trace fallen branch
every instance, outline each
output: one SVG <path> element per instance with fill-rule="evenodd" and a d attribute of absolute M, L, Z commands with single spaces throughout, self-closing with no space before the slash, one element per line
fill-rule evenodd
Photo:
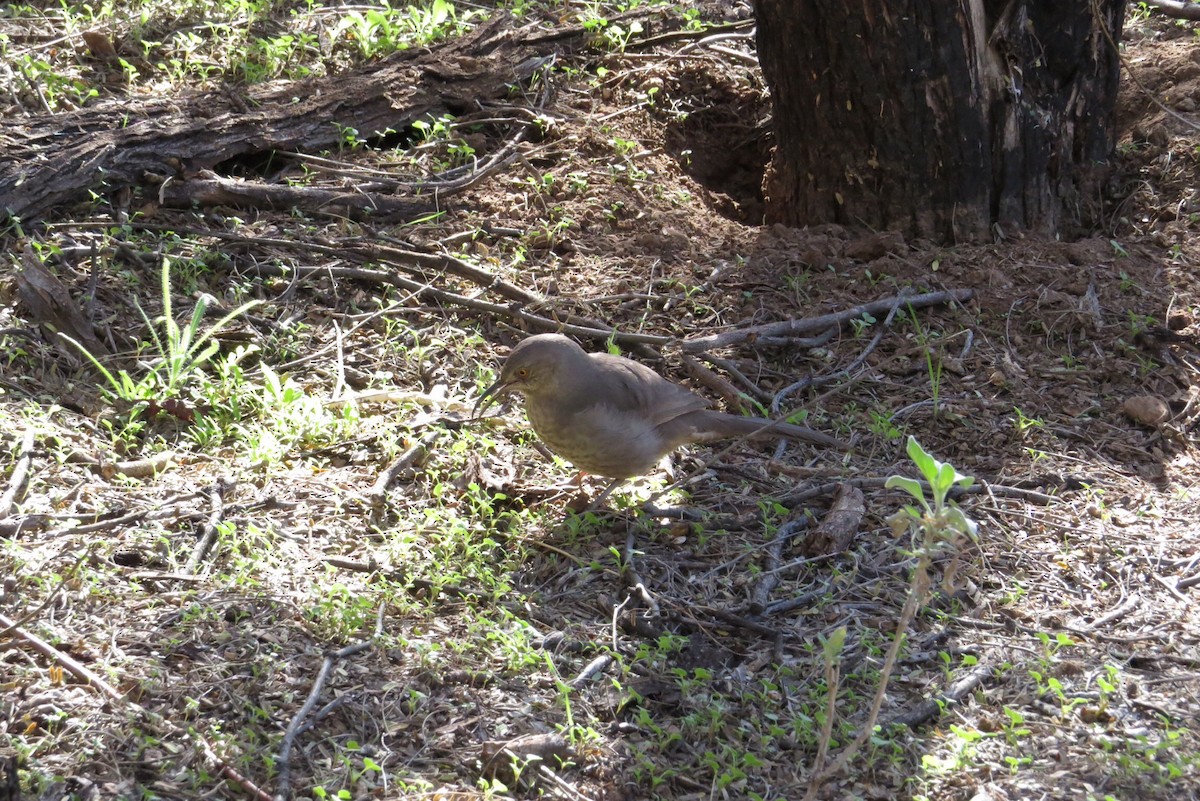
<path fill-rule="evenodd" d="M 734 413 L 750 413 L 751 409 L 745 398 L 745 393 L 739 390 L 732 383 L 687 354 L 681 354 L 681 362 L 688 375 L 693 379 L 706 386 L 721 396 L 729 410 Z M 738 376 L 744 378 L 739 371 Z"/>
<path fill-rule="evenodd" d="M 807 606 L 815 601 L 828 595 L 832 582 L 826 581 L 817 589 L 806 592 L 788 599 L 775 602 L 763 609 L 760 616 L 765 618 L 776 616 L 790 612 L 801 607 Z"/>
<path fill-rule="evenodd" d="M 781 630 L 737 614 L 728 610 L 711 606 L 696 606 L 696 611 L 710 616 L 724 623 L 774 640 L 791 636 Z"/>
<path fill-rule="evenodd" d="M 971 693 L 993 672 L 991 664 L 979 663 L 963 678 L 957 682 L 945 693 L 937 697 L 923 702 L 911 711 L 898 715 L 891 719 L 888 725 L 903 725 L 913 729 L 938 716 L 948 706 L 958 702 Z"/>
<path fill-rule="evenodd" d="M 456 113 L 508 95 L 513 85 L 522 85 L 545 63 L 537 57 L 582 46 L 587 32 L 578 26 L 559 32 L 553 44 L 536 27 L 516 28 L 510 16 L 501 12 L 466 35 L 431 47 L 413 48 L 376 63 L 336 75 L 191 96 L 100 102 L 70 113 L 0 118 L 0 195 L 0 220 L 15 216 L 27 227 L 67 202 L 86 199 L 89 192 L 112 193 L 154 177 L 160 181 L 217 167 L 222 163 L 279 150 L 314 153 L 335 149 L 344 143 L 342 131 L 350 127 L 366 137 L 405 130 L 422 118 Z"/>
<path fill-rule="evenodd" d="M 201 530 L 201 534 L 184 568 L 184 574 L 190 576 L 195 575 L 199 565 L 211 548 L 217 537 L 219 525 L 224 517 L 224 499 L 226 495 L 235 485 L 235 481 L 221 478 L 208 490 L 211 512 Z"/>
<path fill-rule="evenodd" d="M 270 184 L 222 177 L 210 172 L 204 172 L 198 177 L 179 180 L 167 179 L 158 191 L 158 200 L 166 206 L 178 208 L 209 207 L 223 205 L 246 208 L 285 210 L 293 209 L 334 214 L 352 219 L 370 219 L 384 222 L 399 219 L 410 220 L 436 211 L 434 198 L 426 196 L 414 198 L 392 196 L 355 190 L 339 190 L 282 184 Z"/>
<path fill-rule="evenodd" d="M 486 290 L 490 290 L 507 299 L 530 304 L 539 304 L 545 302 L 541 296 L 502 279 L 492 273 L 455 256 L 443 253 L 428 253 L 364 243 L 340 250 L 343 257 L 355 256 L 364 261 L 377 261 L 387 264 L 394 264 L 408 270 L 408 263 L 418 264 L 425 268 L 449 273 L 469 280 Z M 382 241 L 395 242 L 388 237 L 378 236 Z M 423 278 L 428 278 L 428 274 L 419 274 Z"/>
<path fill-rule="evenodd" d="M 24 433 L 14 466 L 10 475 L 8 487 L 0 499 L 0 519 L 7 518 L 10 514 L 17 497 L 24 489 L 28 476 L 28 472 L 32 457 L 35 433 L 33 428 L 27 428 Z"/>
<path fill-rule="evenodd" d="M 841 311 L 811 318 L 795 319 L 731 330 L 717 334 L 684 339 L 682 346 L 686 353 L 697 353 L 744 343 L 753 343 L 762 338 L 794 337 L 806 334 L 812 334 L 842 327 L 866 314 L 877 316 L 890 312 L 894 309 L 907 307 L 918 308 L 954 302 L 963 303 L 973 297 L 973 289 L 959 289 L 908 296 L 895 296 L 874 301 Z"/>
<path fill-rule="evenodd" d="M 427 178 L 403 181 L 391 167 L 379 167 L 296 151 L 276 151 L 274 155 L 303 163 L 308 171 L 334 176 L 369 192 L 385 191 L 389 193 L 420 194 L 442 197 L 468 187 L 501 166 L 512 161 L 518 145 L 540 130 L 545 118 L 541 112 L 525 105 L 499 105 L 492 103 L 487 109 L 458 115 L 449 126 L 450 130 L 459 129 L 477 130 L 483 126 L 519 126 L 517 131 L 481 161 L 477 159 L 445 170 Z M 523 68 L 520 73 L 527 74 L 528 70 Z"/>
<path fill-rule="evenodd" d="M 626 615 L 622 622 L 627 631 L 647 636 L 655 636 L 659 633 L 658 627 L 650 622 L 661 619 L 662 614 L 660 605 L 647 588 L 644 581 L 635 567 L 636 543 L 636 534 L 632 530 L 628 533 L 622 555 L 620 575 L 625 595 L 621 603 L 613 608 L 613 649 L 617 650 L 616 633 L 616 625 L 622 614 Z"/>
<path fill-rule="evenodd" d="M 161 520 L 173 518 L 184 519 L 195 519 L 203 517 L 203 513 L 196 511 L 181 511 L 172 508 L 149 511 L 140 511 L 102 520 L 92 523 L 47 531 L 42 536 L 49 539 L 70 535 L 76 535 L 114 529 L 129 524 L 155 520 Z"/>
<path fill-rule="evenodd" d="M 106 479 L 110 479 L 117 475 L 135 478 L 150 478 L 168 467 L 176 455 L 169 450 L 142 459 L 110 462 L 79 451 L 72 451 L 67 458 L 68 463 L 86 465 Z"/>
<path fill-rule="evenodd" d="M 626 344 L 647 344 L 663 347 L 674 341 L 669 337 L 618 331 L 610 328 L 600 328 L 569 323 L 532 313 L 516 305 L 508 306 L 469 297 L 390 273 L 362 268 L 342 268 L 297 266 L 288 268 L 269 264 L 255 264 L 248 269 L 258 276 L 297 277 L 321 276 L 352 280 L 359 280 L 391 285 L 417 296 L 455 305 L 501 319 L 519 320 L 537 330 L 570 334 L 580 337 L 601 340 L 613 339 Z"/>
<path fill-rule="evenodd" d="M 284 801 L 290 797 L 291 764 L 290 757 L 295 740 L 301 731 L 306 729 L 305 724 L 317 702 L 333 667 L 340 660 L 349 657 L 373 647 L 373 639 L 344 647 L 326 655 L 315 679 L 305 702 L 293 718 L 281 741 L 279 755 L 276 759 L 277 778 L 276 791 L 273 801 Z M 384 607 L 381 605 L 378 610 L 375 633 L 376 638 L 381 633 Z"/>
<path fill-rule="evenodd" d="M 843 484 L 863 489 L 883 489 L 887 479 L 883 477 L 865 477 L 861 478 L 841 479 L 809 487 L 779 497 L 778 502 L 785 506 L 794 506 L 816 498 L 834 494 Z M 1032 490 L 1004 485 L 994 484 L 979 480 L 973 485 L 965 490 L 956 486 L 947 497 L 957 499 L 967 495 L 981 494 L 1014 499 L 1041 506 L 1049 506 L 1056 497 Z M 929 487 L 927 482 L 921 481 L 921 486 L 928 491 Z"/>
<path fill-rule="evenodd" d="M 103 478 L 110 479 L 117 475 L 138 479 L 151 478 L 168 467 L 176 456 L 173 452 L 167 451 L 145 458 L 136 460 L 98 463 L 98 469 Z"/>
<path fill-rule="evenodd" d="M 749 613 L 758 615 L 767 607 L 771 594 L 780 583 L 777 569 L 782 561 L 784 548 L 797 534 L 808 526 L 808 517 L 803 515 L 796 519 L 790 520 L 782 525 L 775 536 L 765 547 L 765 559 L 764 570 L 759 576 L 751 596 L 748 608 Z"/>
<path fill-rule="evenodd" d="M 1186 0 L 1144 0 L 1145 4 L 1160 11 L 1165 15 L 1172 18 L 1190 20 L 1200 20 L 1200 4 Z"/>
<path fill-rule="evenodd" d="M 416 444 L 414 444 L 383 471 L 371 489 L 366 494 L 368 500 L 374 508 L 382 506 L 386 496 L 386 491 L 396 479 L 399 474 L 423 461 L 429 449 L 441 434 L 440 430 L 428 431 Z"/>
<path fill-rule="evenodd" d="M 612 654 L 606 653 L 597 657 L 590 662 L 572 679 L 566 684 L 573 689 L 578 689 L 605 671 L 612 665 L 615 660 Z"/>

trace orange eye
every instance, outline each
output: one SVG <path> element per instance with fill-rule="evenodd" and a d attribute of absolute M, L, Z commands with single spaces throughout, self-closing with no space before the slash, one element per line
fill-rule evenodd
<path fill-rule="evenodd" d="M 523 378 L 528 377 L 528 369 L 524 368 L 519 368 L 516 372 L 518 377 Z"/>

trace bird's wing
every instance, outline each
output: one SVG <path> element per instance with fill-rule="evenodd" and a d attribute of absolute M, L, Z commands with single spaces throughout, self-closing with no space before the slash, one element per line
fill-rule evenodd
<path fill-rule="evenodd" d="M 662 377 L 649 367 L 625 358 L 601 353 L 590 356 L 605 377 L 604 384 L 611 389 L 605 399 L 622 411 L 634 411 L 655 427 L 686 413 L 703 409 L 709 405 L 707 401 L 683 387 L 673 383 Z"/>

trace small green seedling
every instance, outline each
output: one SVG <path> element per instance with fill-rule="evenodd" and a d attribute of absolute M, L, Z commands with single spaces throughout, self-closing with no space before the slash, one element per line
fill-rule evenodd
<path fill-rule="evenodd" d="M 955 533 L 975 539 L 978 524 L 970 518 L 952 501 L 948 500 L 949 493 L 957 486 L 964 490 L 974 485 L 974 479 L 958 472 L 952 465 L 939 461 L 921 447 L 915 437 L 909 436 L 906 452 L 928 484 L 931 497 L 927 498 L 925 488 L 919 480 L 900 476 L 890 476 L 885 483 L 886 488 L 899 488 L 910 494 L 921 506 L 907 505 L 892 518 L 894 527 L 905 528 L 912 526 L 932 534 L 944 534 Z"/>

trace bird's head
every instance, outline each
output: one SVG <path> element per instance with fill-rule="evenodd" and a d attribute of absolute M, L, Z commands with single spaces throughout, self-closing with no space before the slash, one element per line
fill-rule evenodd
<path fill-rule="evenodd" d="M 544 393 L 562 394 L 571 388 L 563 385 L 570 373 L 570 368 L 581 359 L 586 360 L 588 355 L 575 342 L 560 334 L 541 334 L 524 339 L 511 351 L 502 368 L 498 380 L 484 391 L 476 402 L 472 417 L 477 417 L 502 397 L 511 392 L 516 392 L 525 396 L 537 396 Z"/>

